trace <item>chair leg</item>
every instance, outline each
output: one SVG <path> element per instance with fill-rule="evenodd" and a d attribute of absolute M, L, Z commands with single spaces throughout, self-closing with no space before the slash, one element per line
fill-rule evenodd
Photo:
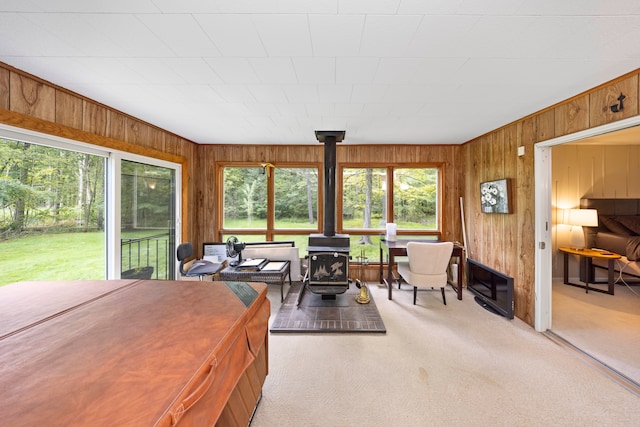
<path fill-rule="evenodd" d="M 444 305 L 447 305 L 446 301 L 445 292 L 445 288 L 443 287 L 442 286 L 441 291 Z"/>
<path fill-rule="evenodd" d="M 416 305 L 417 291 L 417 287 L 414 286 L 413 293 L 413 305 Z"/>

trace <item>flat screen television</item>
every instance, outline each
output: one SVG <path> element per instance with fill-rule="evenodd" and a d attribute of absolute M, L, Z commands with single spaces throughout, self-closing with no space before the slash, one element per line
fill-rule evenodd
<path fill-rule="evenodd" d="M 514 319 L 514 282 L 513 278 L 497 271 L 470 258 L 467 258 L 467 289 L 475 295 L 475 301 L 486 309 L 509 319 Z"/>

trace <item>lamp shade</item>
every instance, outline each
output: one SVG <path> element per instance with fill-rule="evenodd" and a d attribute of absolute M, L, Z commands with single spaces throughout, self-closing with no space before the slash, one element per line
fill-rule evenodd
<path fill-rule="evenodd" d="M 596 209 L 570 209 L 569 211 L 567 223 L 568 225 L 581 226 L 586 226 L 593 227 L 598 226 L 598 215 Z"/>

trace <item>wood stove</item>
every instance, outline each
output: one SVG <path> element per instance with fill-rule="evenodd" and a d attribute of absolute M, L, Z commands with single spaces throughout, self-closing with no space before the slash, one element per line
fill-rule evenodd
<path fill-rule="evenodd" d="M 335 233 L 335 180 L 336 158 L 336 143 L 342 142 L 346 131 L 315 131 L 316 137 L 320 143 L 324 143 L 324 211 L 323 234 L 310 234 L 308 245 L 308 268 L 305 286 L 313 293 L 321 294 L 324 299 L 335 299 L 336 295 L 346 292 L 349 287 L 349 263 L 350 240 L 349 235 Z"/>
<path fill-rule="evenodd" d="M 349 249 L 350 241 L 348 235 L 341 235 L 327 236 L 320 234 L 313 234 L 309 236 L 308 255 L 308 282 L 311 292 L 320 293 L 336 294 L 345 292 L 348 288 L 349 284 Z"/>

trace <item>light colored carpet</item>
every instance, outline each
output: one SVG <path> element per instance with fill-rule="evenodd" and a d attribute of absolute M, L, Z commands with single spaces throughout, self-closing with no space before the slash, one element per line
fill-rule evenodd
<path fill-rule="evenodd" d="M 512 426 L 575 425 L 622 426 L 637 425 L 640 415 L 639 398 L 612 381 L 518 319 L 510 321 L 488 312 L 475 303 L 471 294 L 465 291 L 463 301 L 456 301 L 453 290 L 448 289 L 448 306 L 443 306 L 439 292 L 419 292 L 418 305 L 412 306 L 412 290 L 394 290 L 394 301 L 387 301 L 385 288 L 370 283 L 370 289 L 387 328 L 387 334 L 271 334 L 269 338 L 269 372 L 263 390 L 263 397 L 251 426 L 462 426 L 477 425 Z M 280 304 L 279 290 L 274 287 L 268 292 L 272 305 L 272 319 Z"/>
<path fill-rule="evenodd" d="M 584 289 L 565 285 L 560 281 L 554 281 L 552 299 L 552 331 L 597 359 L 640 384 L 640 294 L 640 286 L 634 286 L 630 289 L 622 285 L 616 285 L 615 295 L 592 292 L 586 293 Z"/>

